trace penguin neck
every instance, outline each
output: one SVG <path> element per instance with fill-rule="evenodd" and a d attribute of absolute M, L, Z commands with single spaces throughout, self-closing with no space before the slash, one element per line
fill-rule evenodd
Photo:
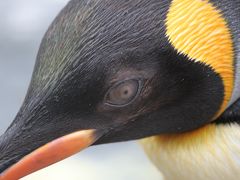
<path fill-rule="evenodd" d="M 229 107 L 228 108 L 220 117 L 216 119 L 213 123 L 219 124 L 223 124 L 236 123 L 240 124 L 240 97 L 239 99 L 234 102 L 236 103 L 234 103 Z"/>
<path fill-rule="evenodd" d="M 166 180 L 175 179 L 196 179 L 200 180 L 211 179 L 237 179 L 240 175 L 240 170 L 239 172 L 240 164 L 240 126 L 236 123 L 232 123 L 230 124 L 210 124 L 204 127 L 194 131 L 176 135 L 163 135 L 155 136 L 141 140 L 141 144 L 142 144 L 146 153 L 152 161 L 163 174 Z"/>
<path fill-rule="evenodd" d="M 235 66 L 236 66 L 235 69 L 235 81 L 232 95 L 231 99 L 228 104 L 228 107 L 232 104 L 236 103 L 235 102 L 240 100 L 240 52 L 237 53 L 237 54 Z M 240 47 L 240 42 L 239 44 L 239 49 Z"/>

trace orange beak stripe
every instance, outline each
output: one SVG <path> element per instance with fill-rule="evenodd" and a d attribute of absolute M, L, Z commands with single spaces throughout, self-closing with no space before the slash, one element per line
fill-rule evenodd
<path fill-rule="evenodd" d="M 18 162 L 12 166 L 0 175 L 0 180 L 17 180 L 32 173 L 36 171 L 44 168 L 55 163 L 64 159 L 80 151 L 94 143 L 94 142 L 99 138 L 95 136 L 95 130 L 81 130 L 83 131 L 78 131 L 65 136 L 59 138 L 37 149 L 28 155 L 24 157 Z"/>

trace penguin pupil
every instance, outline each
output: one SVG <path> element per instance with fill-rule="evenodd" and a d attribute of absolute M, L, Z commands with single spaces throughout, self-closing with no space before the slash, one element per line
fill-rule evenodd
<path fill-rule="evenodd" d="M 137 81 L 131 80 L 124 82 L 118 85 L 109 92 L 108 101 L 110 104 L 123 105 L 129 103 L 130 101 L 134 99 L 134 98 L 137 94 L 139 86 Z"/>

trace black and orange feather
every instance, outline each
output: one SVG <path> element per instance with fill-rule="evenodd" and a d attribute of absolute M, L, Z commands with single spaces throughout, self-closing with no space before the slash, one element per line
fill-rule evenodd
<path fill-rule="evenodd" d="M 24 102 L 16 118 L 7 130 L 0 138 L 0 172 L 4 172 L 0 178 L 4 180 L 8 177 L 20 177 L 38 169 L 44 165 L 32 161 L 34 157 L 48 157 L 40 154 L 44 153 L 51 154 L 48 147 L 63 139 L 65 146 L 66 138 L 76 131 L 86 132 L 94 132 L 94 136 L 88 134 L 87 137 L 93 137 L 88 145 L 92 143 L 98 144 L 131 140 L 145 138 L 143 144 L 150 157 L 168 179 L 237 179 L 240 175 L 239 155 L 240 149 L 239 105 L 240 91 L 240 27 L 240 0 L 134 0 L 130 1 L 108 0 L 71 0 L 60 13 L 51 25 L 42 40 L 30 86 Z M 124 104 L 119 105 L 106 102 L 109 93 L 121 84 L 121 88 L 126 82 L 135 88 L 134 98 Z M 60 158 L 55 156 L 53 161 L 50 156 L 44 167 Z M 66 152 L 58 156 L 64 157 L 70 154 Z M 120 102 L 128 100 L 124 95 Z M 27 168 L 26 172 L 20 171 L 22 167 Z M 13 172 L 20 172 L 18 176 L 13 175 Z M 74 146 L 71 140 L 69 147 Z"/>

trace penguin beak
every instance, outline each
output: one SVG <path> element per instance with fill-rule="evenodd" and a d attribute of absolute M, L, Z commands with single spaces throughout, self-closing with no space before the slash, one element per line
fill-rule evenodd
<path fill-rule="evenodd" d="M 32 152 L 24 157 L 19 161 L 3 172 L 0 176 L 0 180 L 16 180 L 28 175 L 34 172 L 64 159 L 84 149 L 94 143 L 94 142 L 101 137 L 100 133 L 96 133 L 97 131 L 93 129 L 88 130 L 83 130 L 79 131 L 66 135 L 46 144 Z"/>

